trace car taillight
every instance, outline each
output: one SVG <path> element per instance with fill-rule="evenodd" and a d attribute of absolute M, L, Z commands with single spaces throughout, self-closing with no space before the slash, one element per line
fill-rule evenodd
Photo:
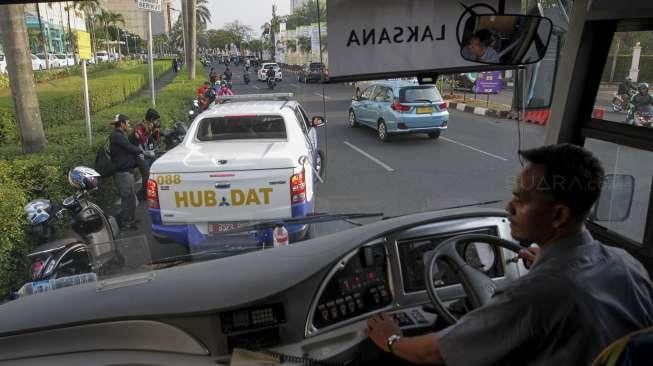
<path fill-rule="evenodd" d="M 303 169 L 300 173 L 294 174 L 291 178 L 291 183 L 290 187 L 291 193 L 291 204 L 301 203 L 306 200 L 306 192 L 305 175 Z"/>
<path fill-rule="evenodd" d="M 158 193 L 158 189 L 156 181 L 152 179 L 148 179 L 147 190 L 147 198 L 148 200 L 149 208 L 153 208 L 158 209 L 160 208 Z"/>
<path fill-rule="evenodd" d="M 406 105 L 404 105 L 395 100 L 392 104 L 391 107 L 393 110 L 400 112 L 404 112 L 409 111 L 411 107 Z"/>
<path fill-rule="evenodd" d="M 440 110 L 440 111 L 444 111 L 447 110 L 448 105 L 447 105 L 446 101 L 445 103 L 440 103 L 438 106 Z"/>

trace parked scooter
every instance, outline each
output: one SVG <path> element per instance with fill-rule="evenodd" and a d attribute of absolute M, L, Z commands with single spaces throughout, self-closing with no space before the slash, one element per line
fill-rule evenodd
<path fill-rule="evenodd" d="M 646 105 L 634 112 L 634 125 L 640 127 L 645 127 L 649 128 L 653 127 L 653 106 L 649 105 Z"/>
<path fill-rule="evenodd" d="M 64 199 L 61 205 L 42 199 L 31 201 L 24 208 L 32 233 L 44 243 L 38 246 L 28 256 L 31 262 L 31 275 L 33 281 L 40 281 L 93 272 L 100 274 L 109 271 L 114 267 L 119 267 L 124 263 L 124 259 L 117 249 L 114 241 L 118 238 L 119 230 L 116 219 L 108 215 L 97 205 L 88 199 L 89 193 L 98 187 L 100 174 L 93 169 L 79 165 L 68 172 L 68 181 L 76 190 L 75 194 Z M 70 216 L 70 224 L 75 236 L 70 238 L 54 240 L 57 220 L 65 217 Z"/>
<path fill-rule="evenodd" d="M 166 150 L 170 150 L 176 146 L 183 141 L 187 132 L 187 126 L 182 122 L 177 122 L 174 124 L 174 128 L 167 129 L 161 133 L 164 139 Z M 194 111 L 188 112 L 190 113 Z"/>

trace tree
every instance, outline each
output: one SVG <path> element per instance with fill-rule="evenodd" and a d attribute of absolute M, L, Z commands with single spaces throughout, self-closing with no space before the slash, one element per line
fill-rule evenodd
<path fill-rule="evenodd" d="M 224 30 L 225 30 L 233 35 L 233 43 L 241 50 L 242 43 L 249 40 L 253 31 L 251 27 L 244 24 L 237 20 L 229 23 L 224 26 Z"/>
<path fill-rule="evenodd" d="M 188 25 L 188 43 L 187 43 L 188 62 L 189 80 L 194 80 L 196 73 L 196 67 L 195 67 L 197 48 L 196 15 L 196 0 L 186 0 L 186 8 L 184 9 L 187 13 Z"/>
<path fill-rule="evenodd" d="M 311 39 L 308 37 L 302 36 L 298 38 L 298 41 L 299 47 L 301 51 L 306 53 L 311 52 Z"/>
<path fill-rule="evenodd" d="M 196 14 L 198 27 L 202 29 L 206 29 L 207 23 L 211 23 L 211 14 L 209 10 L 206 5 L 208 4 L 208 0 L 196 0 Z"/>
<path fill-rule="evenodd" d="M 306 26 L 318 22 L 318 15 L 317 0 L 305 0 L 300 7 L 295 9 L 292 14 L 285 17 L 286 25 L 287 29 L 294 29 L 299 26 Z M 318 2 L 320 6 L 319 11 L 320 21 L 325 21 L 326 17 L 326 5 L 323 0 Z"/>
<path fill-rule="evenodd" d="M 40 34 L 40 39 L 42 51 L 45 57 L 46 69 L 50 69 L 50 61 L 48 55 L 49 54 L 45 39 L 45 34 L 42 22 L 40 8 L 40 4 L 35 4 L 38 19 Z"/>
<path fill-rule="evenodd" d="M 18 120 L 23 153 L 31 153 L 43 150 L 47 144 L 40 115 L 39 104 L 35 91 L 36 86 L 32 68 L 25 18 L 25 9 L 23 4 L 16 4 L 12 5 L 0 5 L 0 38 L 3 44 L 7 62 L 7 69 L 16 115 Z"/>
<path fill-rule="evenodd" d="M 208 41 L 208 47 L 211 48 L 226 49 L 228 45 L 232 43 L 236 43 L 233 33 L 230 32 L 224 29 L 215 30 L 211 30 L 207 31 Z"/>
<path fill-rule="evenodd" d="M 125 23 L 125 20 L 122 14 L 113 12 L 109 12 L 107 22 L 108 20 L 108 25 L 110 25 L 117 28 L 117 24 L 122 24 L 124 27 Z M 117 38 L 118 46 L 118 53 L 121 54 L 120 43 L 119 35 Z M 107 28 L 107 34 L 108 32 L 108 26 Z"/>
<path fill-rule="evenodd" d="M 263 44 L 264 43 L 260 40 L 258 39 L 254 39 L 249 42 L 248 47 L 251 52 L 252 52 L 260 58 L 262 58 Z"/>
<path fill-rule="evenodd" d="M 297 48 L 297 44 L 295 40 L 286 40 L 285 45 L 287 50 L 292 52 L 296 52 Z"/>

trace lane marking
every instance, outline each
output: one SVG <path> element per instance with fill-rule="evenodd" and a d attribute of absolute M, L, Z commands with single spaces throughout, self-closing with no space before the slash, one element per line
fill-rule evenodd
<path fill-rule="evenodd" d="M 453 143 L 454 143 L 467 148 L 481 153 L 500 160 L 504 161 L 508 161 L 509 160 L 505 158 L 482 150 L 462 143 L 445 137 L 440 137 L 440 139 Z"/>
<path fill-rule="evenodd" d="M 327 100 L 331 99 L 330 97 L 326 96 L 323 95 L 323 94 L 316 92 L 313 94 L 316 95 L 320 97 L 322 97 Z"/>
<path fill-rule="evenodd" d="M 366 152 L 352 144 L 347 141 L 343 141 L 346 145 L 368 158 L 385 169 L 390 172 L 394 172 L 394 169 Z"/>
<path fill-rule="evenodd" d="M 253 85 L 253 89 L 254 88 L 258 90 L 260 90 L 260 87 L 259 87 L 255 85 Z"/>

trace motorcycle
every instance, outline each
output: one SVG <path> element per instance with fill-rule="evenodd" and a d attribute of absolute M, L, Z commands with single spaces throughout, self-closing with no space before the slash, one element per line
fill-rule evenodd
<path fill-rule="evenodd" d="M 626 111 L 628 108 L 629 101 L 632 96 L 636 92 L 635 90 L 631 90 L 628 94 L 621 94 L 615 93 L 615 95 L 611 103 L 611 109 L 613 112 L 617 112 Z"/>
<path fill-rule="evenodd" d="M 653 123 L 653 106 L 649 105 L 641 107 L 636 111 L 634 113 L 634 124 L 635 126 L 651 128 Z"/>
<path fill-rule="evenodd" d="M 231 90 L 232 90 L 232 83 L 231 79 L 227 80 L 226 79 L 225 83 L 227 87 Z"/>
<path fill-rule="evenodd" d="M 112 216 L 108 215 L 97 205 L 87 198 L 93 189 L 78 189 L 75 194 L 64 199 L 61 205 L 42 199 L 33 200 L 24 207 L 30 223 L 30 231 L 42 244 L 38 246 L 27 256 L 31 263 L 31 277 L 34 282 L 56 279 L 62 277 L 94 272 L 98 274 L 107 272 L 115 267 L 119 267 L 124 263 L 124 259 L 118 250 L 114 242 L 118 237 L 120 231 L 116 219 Z M 55 240 L 57 221 L 65 218 L 69 216 L 69 222 L 75 237 Z M 32 215 L 36 212 L 46 218 L 42 220 L 34 220 Z M 69 176 L 76 170 L 82 169 L 93 170 L 85 167 L 77 167 L 70 171 Z"/>
<path fill-rule="evenodd" d="M 175 147 L 184 140 L 187 130 L 187 126 L 182 122 L 177 122 L 174 124 L 174 128 L 166 129 L 162 134 L 165 144 L 166 150 L 169 150 Z M 194 112 L 190 111 L 189 116 L 190 118 L 190 114 Z M 200 113 L 196 113 L 195 116 Z"/>
<path fill-rule="evenodd" d="M 250 77 L 248 72 L 246 72 L 246 74 L 245 72 L 243 76 L 244 82 L 245 84 L 249 84 L 250 80 Z"/>
<path fill-rule="evenodd" d="M 273 90 L 276 85 L 276 81 L 275 77 L 270 76 L 269 78 L 268 76 L 267 82 L 268 88 L 271 90 Z"/>

